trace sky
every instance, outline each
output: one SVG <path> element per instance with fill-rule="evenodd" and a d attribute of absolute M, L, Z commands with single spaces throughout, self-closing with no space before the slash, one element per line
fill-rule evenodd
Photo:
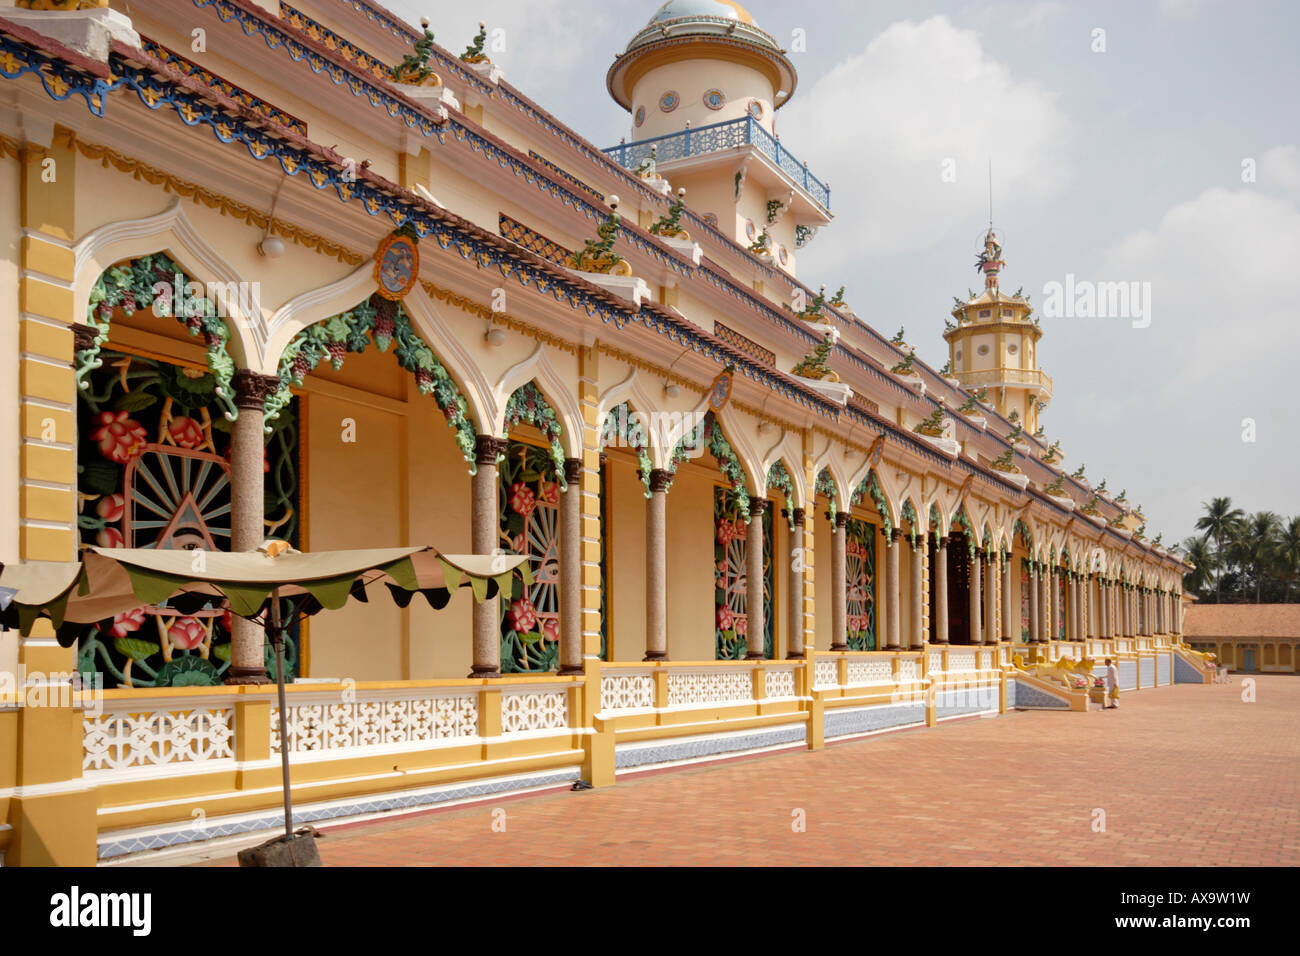
<path fill-rule="evenodd" d="M 1054 379 L 1054 399 L 1042 418 L 1049 440 L 1061 439 L 1069 471 L 1085 463 L 1087 476 L 1143 506 L 1150 534 L 1172 544 L 1191 534 L 1203 502 L 1224 495 L 1248 511 L 1300 514 L 1300 423 L 1292 387 L 1300 368 L 1300 90 L 1300 4 L 1188 0 L 1125 2 L 922 3 L 752 0 L 754 20 L 788 50 L 800 76 L 795 95 L 776 117 L 781 141 L 832 189 L 833 222 L 799 255 L 799 278 L 810 287 L 847 285 L 846 298 L 861 317 L 890 336 L 902 325 L 922 358 L 938 369 L 948 359 L 942 332 L 954 297 L 981 285 L 973 265 L 991 208 L 1004 253 L 1003 289 L 1031 294 L 1045 333 L 1038 349 L 1042 368 Z M 439 42 L 458 53 L 484 20 L 505 44 L 492 56 L 513 84 L 600 147 L 633 138 L 629 117 L 606 94 L 605 70 L 659 5 L 653 1 L 571 0 L 563 5 L 491 0 L 441 11 L 407 0 L 389 0 L 389 7 L 412 23 L 427 14 Z M 1129 283 L 1135 295 L 1127 315 L 1107 316 L 1079 301 L 1046 314 L 1053 286 L 1075 289 L 1102 282 Z M 793 53 L 798 29 L 807 48 Z"/>

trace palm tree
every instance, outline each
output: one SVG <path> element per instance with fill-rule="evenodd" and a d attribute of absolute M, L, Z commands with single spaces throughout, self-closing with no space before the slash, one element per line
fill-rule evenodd
<path fill-rule="evenodd" d="M 1243 524 L 1243 533 L 1248 537 L 1249 543 L 1250 562 L 1254 578 L 1255 590 L 1255 603 L 1260 603 L 1262 583 L 1274 561 L 1277 544 L 1277 537 L 1281 527 L 1280 517 L 1273 512 L 1258 512 Z"/>
<path fill-rule="evenodd" d="M 1224 569 L 1224 573 L 1233 578 L 1238 590 L 1237 602 L 1245 604 L 1250 571 L 1253 566 L 1254 558 L 1253 540 L 1244 522 L 1238 522 L 1229 529 L 1220 557 L 1220 561 Z"/>
<path fill-rule="evenodd" d="M 1292 586 L 1300 573 L 1300 515 L 1291 518 L 1278 537 L 1276 556 L 1278 563 L 1278 571 L 1286 582 L 1286 587 L 1284 601 L 1289 604 Z"/>
<path fill-rule="evenodd" d="M 1229 537 L 1235 525 L 1245 517 L 1241 509 L 1233 508 L 1230 497 L 1215 497 L 1208 503 L 1201 503 L 1206 513 L 1196 521 L 1196 529 L 1202 531 L 1207 539 L 1211 538 L 1215 541 L 1216 551 L 1219 559 L 1218 563 L 1222 566 L 1224 555 L 1224 540 Z M 1217 604 L 1221 599 L 1220 588 L 1221 575 L 1216 575 L 1215 584 L 1215 599 Z"/>
<path fill-rule="evenodd" d="M 1211 573 L 1217 565 L 1216 555 L 1204 537 L 1194 536 L 1186 539 L 1178 549 L 1183 552 L 1183 556 L 1195 566 L 1194 570 L 1185 576 L 1184 585 L 1188 592 L 1202 598 Z"/>

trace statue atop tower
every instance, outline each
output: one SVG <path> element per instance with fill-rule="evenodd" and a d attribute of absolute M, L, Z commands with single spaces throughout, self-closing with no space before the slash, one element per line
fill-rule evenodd
<path fill-rule="evenodd" d="M 984 290 L 979 293 L 970 292 L 965 300 L 958 296 L 952 312 L 956 324 L 949 323 L 943 336 L 950 346 L 950 369 L 962 386 L 971 390 L 986 389 L 999 414 L 1017 421 L 1030 436 L 1038 432 L 1040 413 L 1051 400 L 1052 381 L 1038 366 L 1037 345 L 1043 334 L 1026 295 L 1019 289 L 1013 296 L 1002 293 L 999 287 L 1000 274 L 1006 265 L 999 237 L 990 223 L 974 266 L 984 277 Z"/>

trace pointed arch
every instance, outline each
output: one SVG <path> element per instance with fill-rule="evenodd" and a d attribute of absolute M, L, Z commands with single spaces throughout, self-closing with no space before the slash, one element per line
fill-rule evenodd
<path fill-rule="evenodd" d="M 77 351 L 74 378 L 79 389 L 87 388 L 86 375 L 101 367 L 100 351 L 109 338 L 113 313 L 118 310 L 129 316 L 147 308 L 159 317 L 169 317 L 184 324 L 192 336 L 202 336 L 206 346 L 207 365 L 216 383 L 214 394 L 224 407 L 224 416 L 229 422 L 238 418 L 233 383 L 235 363 L 228 349 L 233 329 L 220 314 L 218 308 L 203 294 L 203 290 L 166 252 L 157 252 L 121 261 L 109 267 L 93 281 L 87 300 L 84 323 L 95 332 L 89 347 Z"/>
<path fill-rule="evenodd" d="M 900 510 L 900 522 L 908 525 L 908 532 L 912 548 L 916 547 L 918 539 L 924 532 L 916 509 L 912 500 L 909 496 L 904 500 Z"/>
<path fill-rule="evenodd" d="M 735 460 L 747 482 L 748 495 L 762 497 L 766 491 L 764 484 L 766 473 L 761 464 L 762 456 L 749 439 L 737 416 L 737 414 L 729 404 L 713 417 L 717 428 L 723 431 L 731 449 Z"/>
<path fill-rule="evenodd" d="M 268 422 L 274 419 L 291 398 L 291 387 L 302 385 L 305 378 L 327 357 L 336 370 L 343 366 L 347 353 L 361 353 L 373 346 L 386 353 L 392 344 L 398 364 L 413 375 L 421 394 L 433 394 L 449 426 L 457 432 L 455 440 L 473 475 L 476 470 L 475 455 L 476 430 L 469 418 L 470 404 L 439 358 L 415 331 L 402 303 L 371 295 L 347 310 L 301 329 L 282 349 L 277 370 L 281 386 L 266 400 L 265 411 Z"/>
<path fill-rule="evenodd" d="M 783 430 L 780 440 L 771 447 L 761 460 L 765 479 L 765 485 L 769 483 L 773 467 L 780 462 L 789 480 L 789 488 L 783 488 L 791 508 L 805 508 L 809 499 L 805 485 L 805 477 L 801 464 L 803 459 L 802 445 L 795 440 L 799 437 L 787 430 Z"/>
<path fill-rule="evenodd" d="M 879 477 L 875 468 L 869 468 L 867 472 L 860 480 L 856 486 L 850 500 L 850 506 L 854 505 L 868 497 L 870 497 L 882 519 L 883 529 L 886 536 L 892 535 L 892 530 L 897 524 L 897 515 L 891 502 L 887 499 Z"/>
<path fill-rule="evenodd" d="M 841 495 L 840 486 L 835 477 L 831 467 L 828 465 L 821 468 L 818 472 L 815 479 L 812 500 L 818 495 L 823 495 L 827 497 L 829 505 L 828 509 L 832 522 L 840 509 Z"/>
<path fill-rule="evenodd" d="M 651 497 L 651 473 L 655 467 L 648 445 L 650 440 L 643 420 L 638 412 L 634 412 L 628 400 L 609 408 L 601 418 L 602 422 L 598 440 L 602 451 L 611 445 L 630 448 L 637 458 L 639 475 L 646 499 Z"/>
<path fill-rule="evenodd" d="M 177 264 L 185 276 L 209 289 L 238 290 L 235 296 L 223 295 L 223 308 L 228 314 L 223 323 L 229 335 L 227 347 L 233 361 L 240 367 L 256 368 L 267 333 L 257 283 L 246 283 L 239 272 L 206 241 L 187 216 L 182 200 L 178 196 L 164 210 L 152 216 L 108 223 L 89 232 L 72 246 L 74 260 L 73 311 L 74 316 L 86 316 L 93 305 L 91 298 L 99 278 L 117 263 L 161 253 Z"/>
<path fill-rule="evenodd" d="M 565 457 L 581 458 L 582 454 L 582 440 L 583 420 L 575 390 L 555 368 L 543 343 L 539 342 L 528 357 L 505 371 L 491 390 L 497 409 L 492 434 L 505 434 L 509 400 L 521 386 L 532 380 L 554 414 L 559 431 L 556 437 L 561 461 Z"/>

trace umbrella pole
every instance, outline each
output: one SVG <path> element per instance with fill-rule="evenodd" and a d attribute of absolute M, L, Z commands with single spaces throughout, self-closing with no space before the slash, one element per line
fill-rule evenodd
<path fill-rule="evenodd" d="M 284 652 L 278 592 L 277 587 L 271 593 L 270 622 L 271 637 L 276 656 L 277 689 L 279 708 L 278 716 L 280 736 L 285 825 L 285 838 L 286 842 L 292 839 L 292 807 L 290 783 L 289 749 L 290 743 L 286 728 L 286 707 L 284 669 Z"/>

